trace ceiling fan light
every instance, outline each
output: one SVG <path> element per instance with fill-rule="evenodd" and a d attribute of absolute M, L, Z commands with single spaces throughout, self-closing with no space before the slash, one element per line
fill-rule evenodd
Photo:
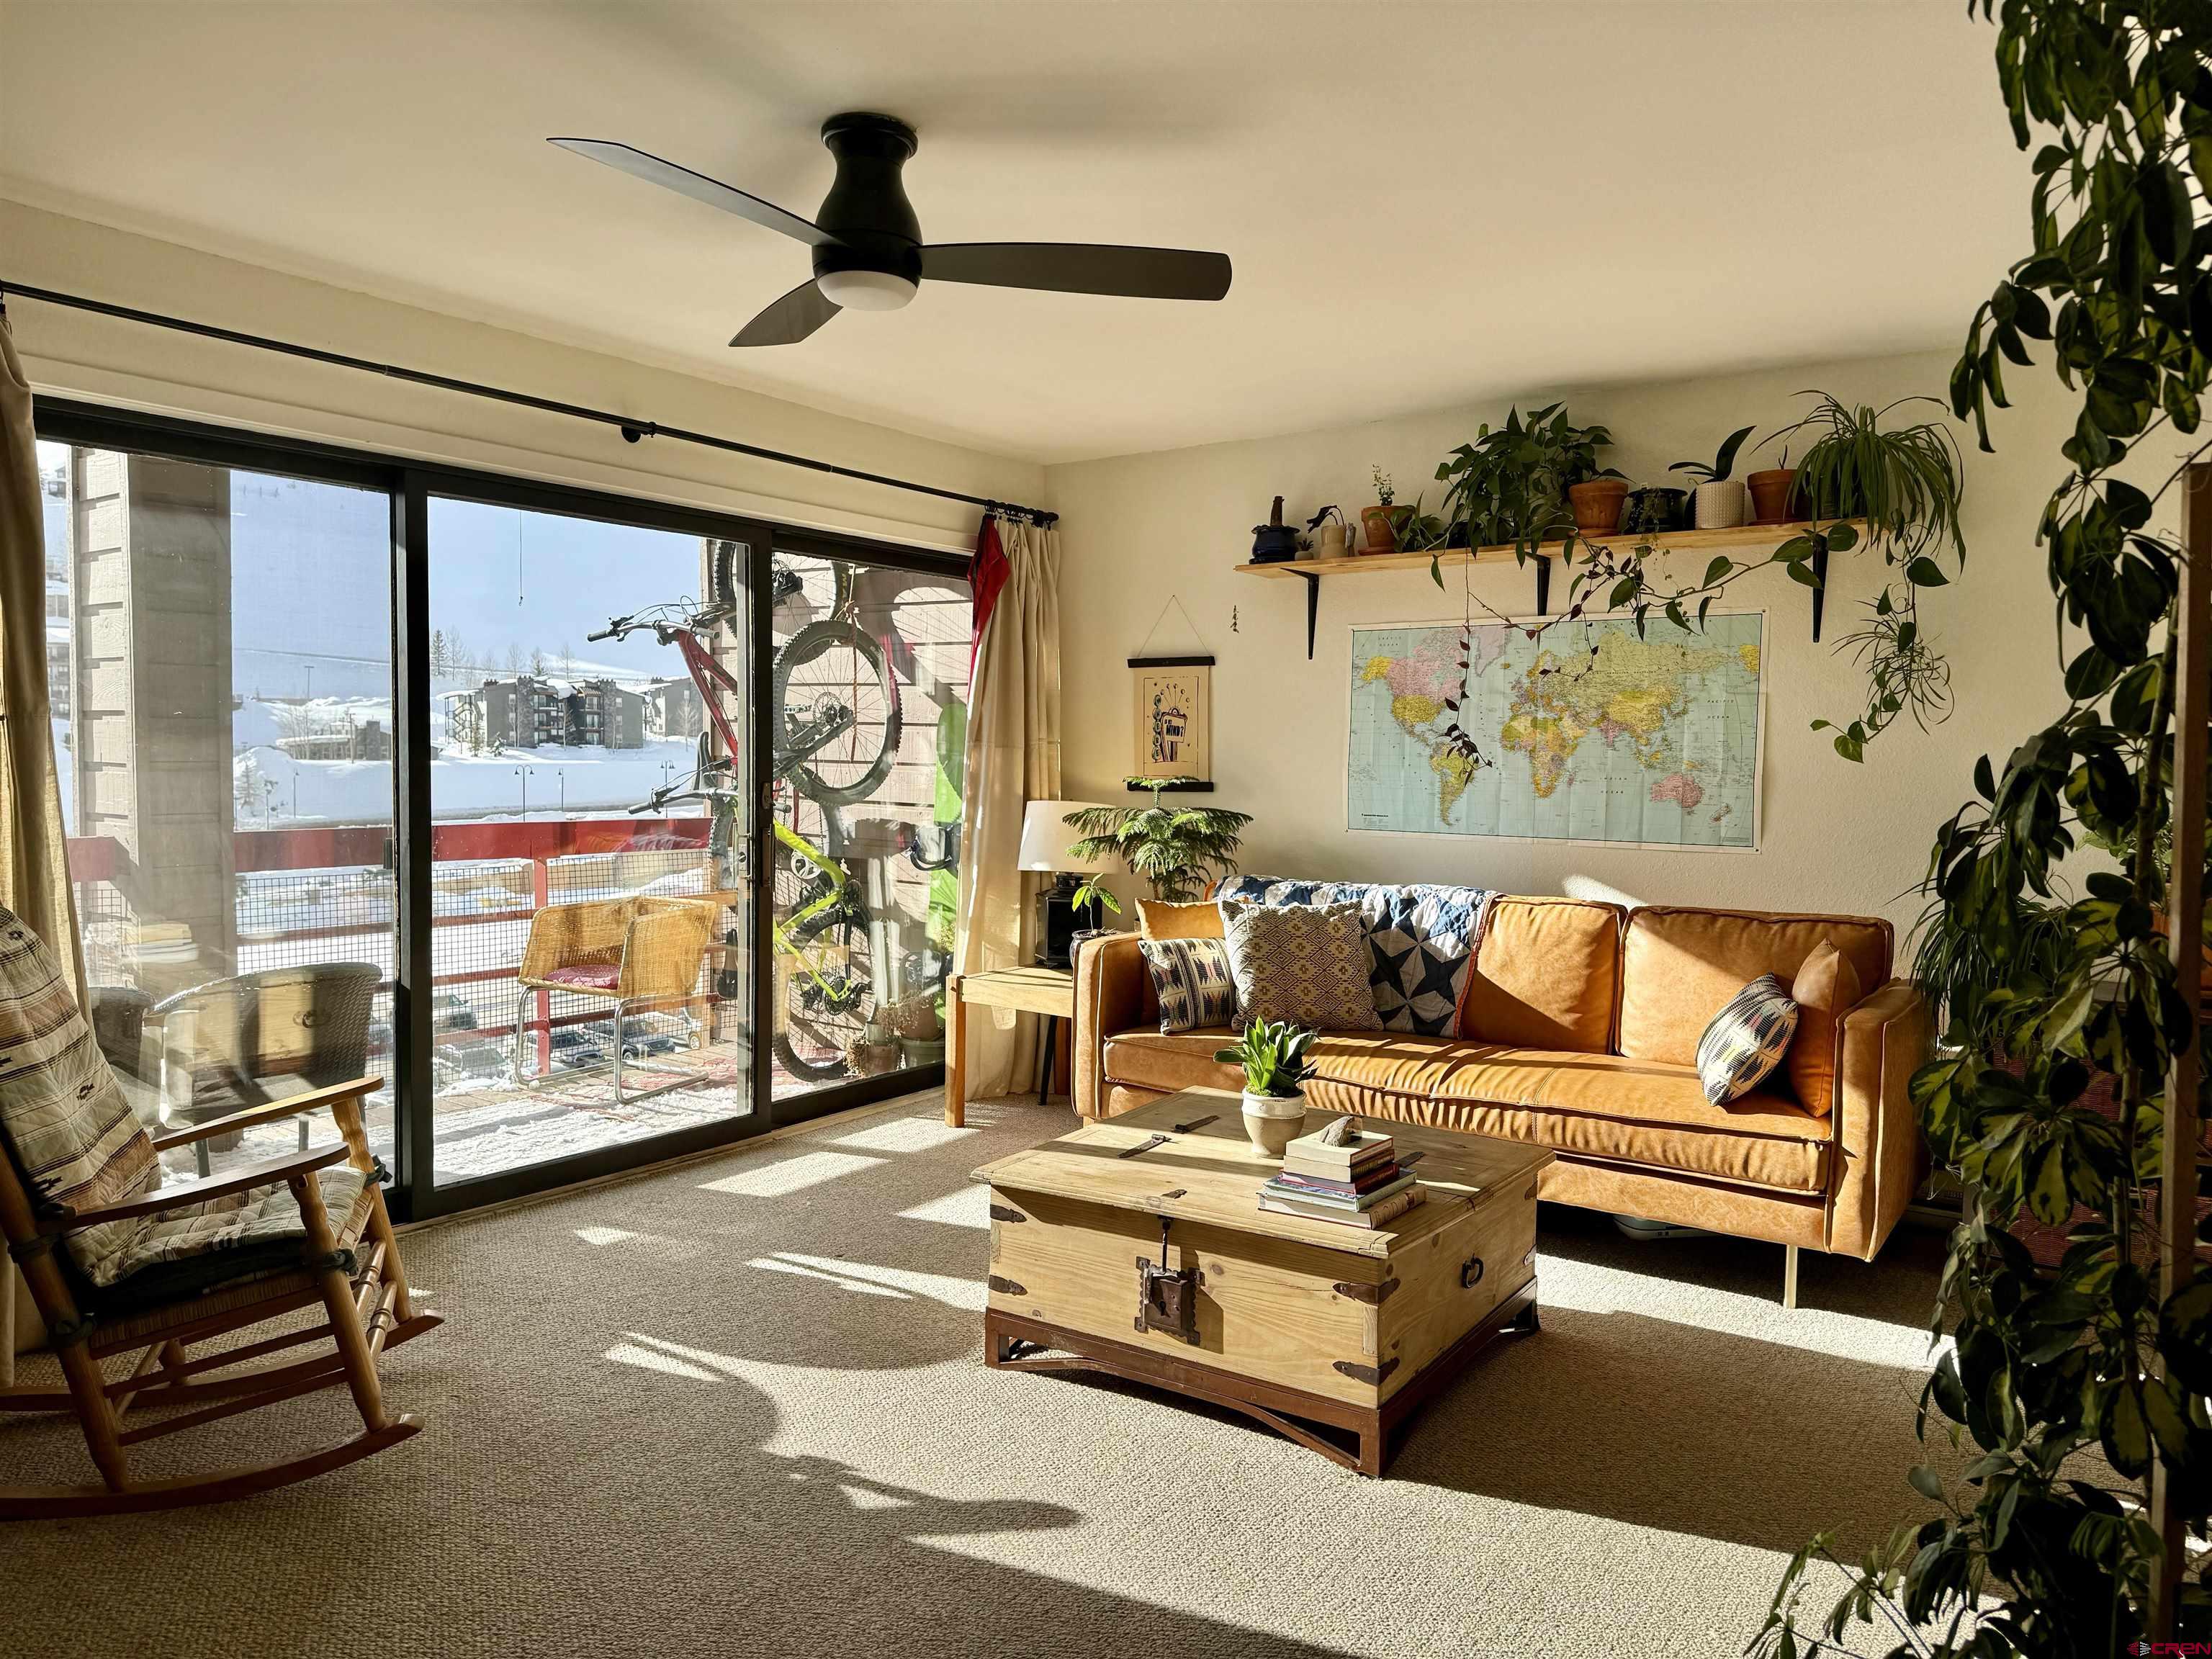
<path fill-rule="evenodd" d="M 818 276 L 816 282 L 824 297 L 841 308 L 866 311 L 890 311 L 904 307 L 915 296 L 918 284 L 893 273 L 864 270 L 827 271 Z"/>

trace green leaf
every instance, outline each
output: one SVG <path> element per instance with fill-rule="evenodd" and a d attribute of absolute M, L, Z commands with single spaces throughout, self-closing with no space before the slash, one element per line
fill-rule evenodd
<path fill-rule="evenodd" d="M 1945 1492 L 1942 1479 L 1931 1467 L 1925 1465 L 1915 1465 L 1908 1472 L 1908 1480 L 1914 1490 L 1930 1500 L 1940 1503 L 1944 1500 Z"/>
<path fill-rule="evenodd" d="M 1711 586 L 1726 578 L 1734 567 L 1734 562 L 1728 556 L 1723 555 L 1715 557 L 1710 563 L 1705 572 L 1701 586 Z"/>
<path fill-rule="evenodd" d="M 1907 581 L 1916 586 L 1930 587 L 1948 585 L 1948 579 L 1933 560 L 1923 556 L 1911 559 L 1905 570 Z"/>
<path fill-rule="evenodd" d="M 1842 552 L 1849 550 L 1856 545 L 1860 533 L 1850 524 L 1836 524 L 1823 533 L 1831 552 Z"/>

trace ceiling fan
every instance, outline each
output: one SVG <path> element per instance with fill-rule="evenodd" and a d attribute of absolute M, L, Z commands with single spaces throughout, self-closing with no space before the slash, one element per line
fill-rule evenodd
<path fill-rule="evenodd" d="M 1231 261 L 1222 253 L 1126 246 L 1018 242 L 925 245 L 902 181 L 902 168 L 918 147 L 915 129 L 893 117 L 848 112 L 823 123 L 821 139 L 836 160 L 836 178 L 814 221 L 672 162 L 615 141 L 556 137 L 548 142 L 811 245 L 815 276 L 769 305 L 729 342 L 733 348 L 793 343 L 805 339 L 843 308 L 885 311 L 906 306 L 924 278 L 985 285 L 1151 298 L 1215 301 L 1225 295 L 1231 280 Z"/>

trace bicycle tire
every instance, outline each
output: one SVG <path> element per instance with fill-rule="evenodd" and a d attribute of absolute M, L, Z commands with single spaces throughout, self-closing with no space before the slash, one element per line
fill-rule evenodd
<path fill-rule="evenodd" d="M 858 778 L 839 784 L 829 782 L 802 758 L 786 769 L 779 755 L 778 772 L 787 771 L 802 793 L 826 805 L 850 805 L 866 799 L 883 783 L 895 763 L 902 729 L 902 716 L 896 680 L 880 642 L 850 622 L 823 619 L 801 628 L 776 654 L 772 672 L 771 700 L 779 733 L 792 727 L 787 704 L 793 671 L 835 648 L 848 647 L 869 665 L 872 681 L 880 685 L 886 698 L 881 746 Z"/>
<path fill-rule="evenodd" d="M 707 604 L 714 610 L 735 610 L 742 595 L 738 563 L 743 544 L 733 540 L 720 539 L 711 542 L 707 572 Z"/>
<path fill-rule="evenodd" d="M 807 1005 L 809 992 L 819 993 L 804 973 L 793 972 L 787 978 L 785 999 L 774 1036 L 774 1048 L 780 1062 L 793 1074 L 813 1082 L 840 1079 L 850 1074 L 842 1039 L 857 1037 L 872 1014 L 873 1002 L 868 932 L 866 921 L 841 908 L 824 916 L 824 926 L 811 933 L 810 940 L 818 942 L 827 934 L 844 961 L 841 983 L 856 988 L 849 1007 L 835 1012 L 834 1023 L 819 1018 Z M 794 1028 L 814 1036 L 834 1050 L 828 1059 L 816 1060 L 801 1054 L 792 1038 Z M 832 1024 L 827 1036 L 818 1033 L 817 1026 Z M 830 934 L 832 927 L 842 934 L 842 939 Z"/>

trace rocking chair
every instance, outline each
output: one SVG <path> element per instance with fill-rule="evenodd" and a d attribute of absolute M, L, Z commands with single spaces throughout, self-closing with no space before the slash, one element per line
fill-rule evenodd
<path fill-rule="evenodd" d="M 292 1484 L 373 1455 L 416 1434 L 419 1420 L 386 1411 L 377 1366 L 381 1352 L 435 1328 L 441 1317 L 413 1308 L 359 1103 L 380 1081 L 364 1077 L 149 1138 L 131 1110 L 44 943 L 9 911 L 0 908 L 0 1230 L 47 1328 L 66 1388 L 0 1385 L 0 1412 L 74 1412 L 100 1482 L 71 1488 L 0 1487 L 0 1520 L 138 1511 L 223 1501 Z M 344 1382 L 363 1424 L 361 1434 L 286 1462 L 148 1482 L 133 1479 L 127 1454 L 133 1445 Z M 344 1141 L 194 1180 L 162 1185 L 159 1152 L 325 1108 L 330 1107 Z M 313 1307 L 320 1320 L 195 1356 L 192 1348 Z M 258 1361 L 327 1340 L 331 1349 L 284 1363 Z M 135 1353 L 126 1374 L 111 1379 L 103 1361 Z M 126 1413 L 184 1407 L 125 1426 Z"/>
<path fill-rule="evenodd" d="M 702 899 L 642 896 L 548 906 L 535 913 L 520 969 L 512 1076 L 517 1085 L 533 1088 L 546 1079 L 531 1075 L 526 1064 L 531 1000 L 557 992 L 611 1005 L 614 1099 L 618 1106 L 699 1081 L 696 1073 L 630 1062 L 630 1069 L 675 1077 L 656 1089 L 623 1092 L 626 1016 L 678 1006 L 688 1009 L 698 1000 L 701 966 L 712 943 L 720 907 Z"/>

